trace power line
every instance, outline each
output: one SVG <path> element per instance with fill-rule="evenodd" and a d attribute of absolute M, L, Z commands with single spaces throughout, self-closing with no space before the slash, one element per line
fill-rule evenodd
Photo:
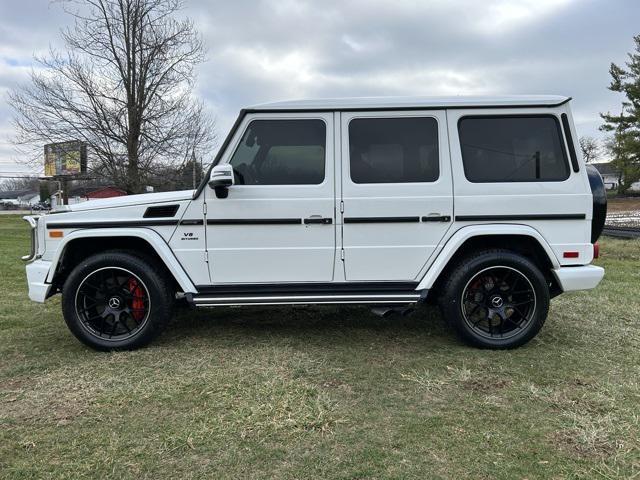
<path fill-rule="evenodd" d="M 6 175 L 0 174 L 0 178 L 7 179 L 39 179 L 42 178 L 38 175 Z"/>

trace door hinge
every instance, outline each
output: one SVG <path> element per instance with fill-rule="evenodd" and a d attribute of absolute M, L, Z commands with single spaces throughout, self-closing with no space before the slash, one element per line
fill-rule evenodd
<path fill-rule="evenodd" d="M 207 216 L 207 204 L 203 202 L 203 215 Z"/>
<path fill-rule="evenodd" d="M 209 263 L 209 257 L 208 252 L 206 249 L 204 252 L 204 259 L 205 263 Z"/>
<path fill-rule="evenodd" d="M 344 213 L 344 201 L 340 201 L 340 213 Z"/>
<path fill-rule="evenodd" d="M 344 261 L 345 257 L 345 253 L 344 249 L 341 249 L 341 260 Z"/>

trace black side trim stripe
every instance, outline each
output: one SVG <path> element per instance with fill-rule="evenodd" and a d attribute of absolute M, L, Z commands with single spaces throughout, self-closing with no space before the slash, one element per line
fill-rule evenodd
<path fill-rule="evenodd" d="M 238 295 L 261 294 L 259 295 L 290 294 L 302 294 L 321 293 L 334 294 L 339 293 L 343 294 L 350 293 L 373 293 L 382 292 L 387 293 L 406 292 L 410 292 L 414 293 L 418 285 L 418 282 L 346 282 L 342 283 L 292 283 L 270 284 L 232 284 L 210 285 L 195 285 L 199 294 Z"/>
<path fill-rule="evenodd" d="M 416 223 L 420 221 L 420 217 L 416 216 L 409 217 L 344 217 L 344 224 L 351 223 Z"/>
<path fill-rule="evenodd" d="M 302 224 L 302 219 L 298 218 L 266 218 L 262 219 L 207 219 L 207 225 L 291 225 Z"/>
<path fill-rule="evenodd" d="M 201 219 L 184 219 L 180 221 L 180 225 L 190 226 L 194 226 L 203 225 L 203 220 Z"/>
<path fill-rule="evenodd" d="M 136 220 L 128 221 L 124 220 L 118 221 L 88 222 L 69 222 L 47 223 L 47 229 L 57 229 L 80 228 L 108 228 L 131 227 L 167 226 L 173 226 L 178 225 L 178 219 L 168 219 L 166 220 Z"/>
<path fill-rule="evenodd" d="M 524 215 L 463 215 L 454 217 L 456 221 L 495 221 L 536 220 L 582 220 L 586 219 L 586 214 L 526 214 Z"/>

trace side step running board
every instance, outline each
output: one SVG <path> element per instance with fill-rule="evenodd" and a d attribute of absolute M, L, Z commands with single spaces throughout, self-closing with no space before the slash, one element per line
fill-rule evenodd
<path fill-rule="evenodd" d="M 210 293 L 197 295 L 187 294 L 187 301 L 197 307 L 253 305 L 313 304 L 372 304 L 376 305 L 409 304 L 416 303 L 424 299 L 426 292 L 411 291 L 405 292 L 350 293 L 320 294 L 264 294 L 258 295 L 221 293 L 217 295 Z"/>

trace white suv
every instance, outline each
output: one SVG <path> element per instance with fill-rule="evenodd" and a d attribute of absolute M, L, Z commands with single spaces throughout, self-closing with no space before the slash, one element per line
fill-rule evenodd
<path fill-rule="evenodd" d="M 198 190 L 129 196 L 81 203 L 47 215 L 26 217 L 32 227 L 32 253 L 26 257 L 30 299 L 40 302 L 60 291 L 65 321 L 77 339 L 99 350 L 128 349 L 144 346 L 167 325 L 175 299 L 182 296 L 193 306 L 312 304 L 369 304 L 380 314 L 406 310 L 428 301 L 438 301 L 445 318 L 465 341 L 478 347 L 511 348 L 524 344 L 539 332 L 547 316 L 550 298 L 562 292 L 595 288 L 605 272 L 592 264 L 607 209 L 601 178 L 584 164 L 576 145 L 568 97 L 553 96 L 481 98 L 368 98 L 280 102 L 243 109 Z"/>

